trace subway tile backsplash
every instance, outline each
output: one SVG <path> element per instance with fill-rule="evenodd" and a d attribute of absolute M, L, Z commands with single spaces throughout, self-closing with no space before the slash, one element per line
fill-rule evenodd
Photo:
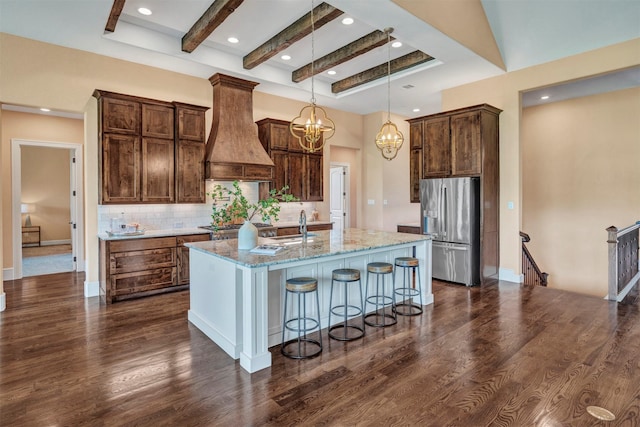
<path fill-rule="evenodd" d="M 148 230 L 158 230 L 182 228 L 195 228 L 199 226 L 211 224 L 211 211 L 212 199 L 207 195 L 207 202 L 203 204 L 162 204 L 144 205 L 140 204 L 130 205 L 98 205 L 98 231 L 102 233 L 111 230 L 111 219 L 123 216 L 126 223 L 139 223 L 141 228 Z M 309 217 L 316 203 L 306 202 L 281 203 L 281 210 L 279 216 L 279 222 L 293 222 L 298 221 L 300 210 L 305 209 Z M 258 200 L 258 184 L 254 182 L 242 182 L 241 186 L 246 197 L 252 202 Z M 206 191 L 208 194 L 217 183 L 228 187 L 232 187 L 232 182 L 222 182 L 206 181 Z M 260 221 L 260 218 L 254 218 L 253 221 Z"/>

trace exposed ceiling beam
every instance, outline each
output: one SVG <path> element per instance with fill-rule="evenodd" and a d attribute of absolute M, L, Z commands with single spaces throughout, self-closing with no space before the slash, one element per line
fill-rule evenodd
<path fill-rule="evenodd" d="M 193 52 L 222 22 L 242 4 L 244 0 L 215 0 L 207 10 L 182 38 L 182 51 L 189 53 Z"/>
<path fill-rule="evenodd" d="M 105 28 L 105 32 L 114 32 L 117 23 L 124 6 L 126 0 L 114 0 Z"/>
<path fill-rule="evenodd" d="M 366 83 L 370 82 L 387 75 L 388 64 L 385 63 L 359 73 L 336 82 L 332 84 L 332 93 L 339 93 Z M 391 61 L 390 62 L 390 70 L 391 74 L 402 71 L 426 62 L 433 60 L 434 58 L 420 51 L 415 51 Z"/>
<path fill-rule="evenodd" d="M 377 30 L 358 39 L 314 61 L 313 74 L 319 74 L 335 66 L 350 60 L 371 50 L 387 43 L 387 33 Z M 292 72 L 292 81 L 298 83 L 312 76 L 312 67 L 310 63 Z"/>
<path fill-rule="evenodd" d="M 252 69 L 258 65 L 266 61 L 278 53 L 286 49 L 292 44 L 298 41 L 311 33 L 311 18 L 310 14 L 306 14 L 292 24 L 251 52 L 243 58 L 243 67 L 246 69 Z M 313 9 L 314 23 L 314 28 L 317 29 L 340 16 L 344 12 L 326 3 L 322 3 Z"/>

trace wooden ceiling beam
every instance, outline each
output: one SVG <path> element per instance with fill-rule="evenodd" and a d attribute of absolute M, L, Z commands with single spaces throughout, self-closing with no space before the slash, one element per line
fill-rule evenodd
<path fill-rule="evenodd" d="M 387 33 L 377 30 L 360 38 L 314 61 L 313 74 L 319 74 L 333 67 L 348 61 L 373 49 L 387 43 Z M 312 76 L 312 65 L 310 63 L 292 72 L 292 81 L 298 83 Z"/>
<path fill-rule="evenodd" d="M 182 38 L 182 51 L 189 53 L 193 52 L 222 22 L 242 4 L 244 0 L 215 0 L 205 12 Z"/>
<path fill-rule="evenodd" d="M 385 63 L 338 81 L 332 84 L 332 93 L 339 93 L 358 86 L 375 80 L 387 76 L 387 71 L 388 65 L 386 61 Z M 390 61 L 390 70 L 391 74 L 402 71 L 426 62 L 433 60 L 434 58 L 420 51 L 415 51 L 408 54 Z"/>
<path fill-rule="evenodd" d="M 243 67 L 246 69 L 252 69 L 284 50 L 294 43 L 300 40 L 311 33 L 311 14 L 307 13 L 292 24 L 248 54 L 243 59 Z M 313 9 L 314 23 L 314 28 L 317 29 L 343 14 L 342 11 L 326 3 L 322 3 Z"/>
<path fill-rule="evenodd" d="M 105 28 L 105 32 L 114 32 L 119 18 L 124 6 L 126 0 L 114 0 Z"/>

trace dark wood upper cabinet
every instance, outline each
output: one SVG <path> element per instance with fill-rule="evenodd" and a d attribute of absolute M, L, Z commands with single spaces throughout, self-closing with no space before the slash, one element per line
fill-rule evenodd
<path fill-rule="evenodd" d="M 422 149 L 412 149 L 410 153 L 410 202 L 415 203 L 420 203 L 420 183 L 422 167 Z"/>
<path fill-rule="evenodd" d="M 142 159 L 141 164 L 142 170 L 142 192 L 141 199 L 144 202 L 157 203 L 172 203 L 175 201 L 174 192 L 175 188 L 174 179 L 174 142 L 172 139 L 142 138 Z"/>
<path fill-rule="evenodd" d="M 100 199 L 103 204 L 162 203 L 205 203 L 204 169 L 205 119 L 204 115 L 207 108 L 174 102 L 173 103 L 104 91 L 96 90 L 93 95 L 98 99 L 100 155 Z"/>
<path fill-rule="evenodd" d="M 451 172 L 451 151 L 449 121 L 449 117 L 438 117 L 431 119 L 423 120 L 423 144 L 422 148 L 423 152 L 423 178 L 438 177 L 442 177 L 449 176 Z"/>
<path fill-rule="evenodd" d="M 134 203 L 140 200 L 140 162 L 141 142 L 139 137 L 131 135 L 111 134 L 106 134 L 103 139 L 100 153 L 101 157 L 100 165 L 102 169 L 101 178 L 101 194 L 103 203 Z"/>
<path fill-rule="evenodd" d="M 103 133 L 115 133 L 135 135 L 139 135 L 140 131 L 140 103 L 136 101 L 108 97 L 102 98 L 101 108 L 102 112 L 101 116 L 102 130 Z"/>
<path fill-rule="evenodd" d="M 480 120 L 481 112 L 477 111 L 463 113 L 452 115 L 450 119 L 451 133 L 451 172 L 453 176 L 476 175 L 480 175 L 482 171 L 481 163 L 482 153 L 482 145 Z"/>
<path fill-rule="evenodd" d="M 323 154 L 311 154 L 304 152 L 297 138 L 292 135 L 289 130 L 289 122 L 276 119 L 266 118 L 257 122 L 260 141 L 269 154 L 275 165 L 274 178 L 269 185 L 269 189 L 281 189 L 284 185 L 289 185 L 289 192 L 303 201 L 323 201 Z M 265 197 L 267 192 L 266 185 L 262 185 L 260 192 L 260 197 Z"/>
<path fill-rule="evenodd" d="M 165 106 L 142 103 L 142 136 L 146 137 L 172 139 L 174 138 L 174 111 L 172 106 Z"/>

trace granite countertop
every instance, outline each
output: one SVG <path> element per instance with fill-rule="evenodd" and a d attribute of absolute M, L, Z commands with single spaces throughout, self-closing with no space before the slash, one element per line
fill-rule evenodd
<path fill-rule="evenodd" d="M 209 234 L 208 230 L 197 228 L 180 228 L 178 229 L 150 230 L 146 230 L 143 234 L 110 235 L 106 233 L 99 233 L 98 238 L 102 240 L 116 240 L 139 239 L 144 238 L 167 237 L 198 234 Z"/>
<path fill-rule="evenodd" d="M 247 251 L 238 251 L 236 239 L 229 240 L 186 243 L 187 247 L 231 262 L 249 267 L 257 267 L 285 263 L 293 261 L 324 257 L 379 248 L 390 247 L 408 243 L 432 239 L 427 235 L 423 235 L 367 230 L 349 228 L 344 230 L 319 231 L 311 233 L 306 242 L 286 239 L 280 240 L 269 238 L 259 238 L 258 244 L 280 245 L 285 248 L 273 255 L 263 255 L 251 253 Z"/>

